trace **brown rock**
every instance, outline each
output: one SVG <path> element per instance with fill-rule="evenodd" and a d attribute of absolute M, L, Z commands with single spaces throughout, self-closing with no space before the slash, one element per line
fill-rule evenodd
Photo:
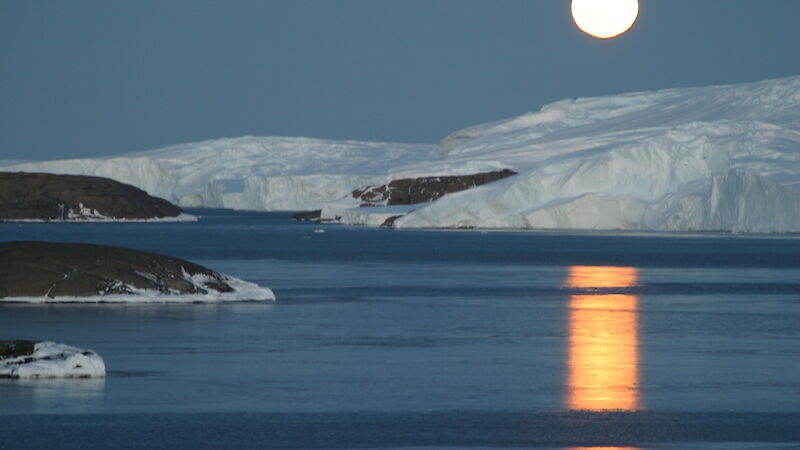
<path fill-rule="evenodd" d="M 394 222 L 399 218 L 403 216 L 401 215 L 395 215 L 388 217 L 380 226 L 380 228 L 393 228 L 394 226 Z"/>
<path fill-rule="evenodd" d="M 34 351 L 35 341 L 19 340 L 5 340 L 7 341 L 0 340 L 0 360 L 5 359 L 31 355 Z"/>
<path fill-rule="evenodd" d="M 165 200 L 151 196 L 141 189 L 106 178 L 87 176 L 46 174 L 42 173 L 0 172 L 0 221 L 27 220 L 69 220 L 71 213 L 78 216 L 73 220 L 80 220 L 81 205 L 105 217 L 117 219 L 139 220 L 169 217 L 175 217 L 181 214 L 182 210 Z M 82 217 L 87 220 L 92 217 Z"/>
<path fill-rule="evenodd" d="M 0 243 L 0 297 L 81 297 L 116 294 L 135 294 L 134 289 L 144 289 L 157 291 L 163 294 L 204 294 L 211 290 L 222 292 L 233 292 L 232 288 L 226 282 L 226 277 L 214 271 L 182 259 L 124 248 L 89 244 L 19 241 L 15 242 Z M 206 278 L 201 287 L 189 280 L 187 276 L 202 274 Z"/>
<path fill-rule="evenodd" d="M 312 211 L 304 211 L 298 212 L 293 215 L 292 220 L 299 221 L 319 221 L 321 217 L 321 210 L 314 210 Z"/>
<path fill-rule="evenodd" d="M 376 204 L 397 205 L 407 205 L 433 201 L 447 194 L 472 188 L 517 174 L 508 168 L 500 171 L 480 173 L 471 175 L 457 176 L 425 177 L 410 179 L 400 179 L 391 181 L 388 185 L 373 186 L 351 192 L 353 197 L 365 202 L 360 206 L 372 206 Z"/>

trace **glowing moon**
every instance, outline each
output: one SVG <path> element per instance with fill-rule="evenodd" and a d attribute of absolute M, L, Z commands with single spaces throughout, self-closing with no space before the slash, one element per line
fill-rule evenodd
<path fill-rule="evenodd" d="M 583 31 L 592 36 L 603 39 L 615 37 L 627 31 L 634 23 L 638 15 L 639 7 L 639 0 L 572 0 L 571 10 L 576 25 Z"/>

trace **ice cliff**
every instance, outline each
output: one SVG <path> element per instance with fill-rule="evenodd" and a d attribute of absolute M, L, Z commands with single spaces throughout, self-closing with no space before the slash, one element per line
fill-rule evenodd
<path fill-rule="evenodd" d="M 340 198 L 360 186 L 386 182 L 387 169 L 397 165 L 442 158 L 439 146 L 426 144 L 400 144 L 279 137 L 242 137 L 183 144 L 154 150 L 101 158 L 93 158 L 24 163 L 3 167 L 3 171 L 17 171 L 102 176 L 139 187 L 151 195 L 163 198 L 184 207 L 221 207 L 261 211 L 319 209 L 325 202 Z"/>
<path fill-rule="evenodd" d="M 441 143 L 446 156 L 440 161 L 430 161 L 392 168 L 391 179 L 475 173 L 509 168 L 520 174 L 421 205 L 393 222 L 396 228 L 491 228 L 633 230 L 769 232 L 800 232 L 800 76 L 748 84 L 634 93 L 607 97 L 567 100 L 545 106 L 541 111 L 506 120 L 472 127 L 452 134 Z M 382 214 L 379 208 L 359 214 L 356 223 L 374 223 L 365 214 Z M 328 207 L 329 213 L 345 218 L 352 217 L 339 202 L 339 209 Z"/>

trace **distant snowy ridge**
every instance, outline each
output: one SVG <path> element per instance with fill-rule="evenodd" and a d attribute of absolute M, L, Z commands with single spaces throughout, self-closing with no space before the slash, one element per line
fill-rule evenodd
<path fill-rule="evenodd" d="M 509 168 L 520 174 L 484 186 L 449 195 L 429 204 L 422 204 L 393 223 L 397 228 L 494 228 L 608 230 L 728 231 L 771 233 L 800 232 L 800 76 L 748 84 L 659 91 L 563 101 L 545 106 L 540 112 L 469 128 L 452 134 L 441 143 L 447 156 L 439 161 L 430 161 L 395 167 L 390 171 L 392 179 L 427 176 L 467 174 Z M 354 223 L 376 223 L 364 214 L 386 214 L 376 207 L 359 214 L 348 214 L 342 202 L 326 209 L 340 217 L 357 217 Z"/>
<path fill-rule="evenodd" d="M 108 158 L 41 162 L 16 165 L 4 169 L 100 175 L 127 182 L 186 207 L 220 207 L 269 211 L 322 209 L 322 219 L 372 226 L 391 220 L 396 228 L 495 228 L 603 230 L 715 231 L 774 233 L 800 232 L 800 76 L 746 84 L 676 89 L 559 101 L 543 107 L 541 111 L 456 131 L 442 141 L 441 146 L 373 143 L 277 137 L 221 139 Z M 509 169 L 519 174 L 411 207 L 388 209 L 384 207 L 359 208 L 359 202 L 349 197 L 352 190 L 385 184 L 390 180 L 479 174 Z"/>
<path fill-rule="evenodd" d="M 27 163 L 4 167 L 2 170 L 103 176 L 141 188 L 151 195 L 164 198 L 183 207 L 221 207 L 248 210 L 300 210 L 319 209 L 328 201 L 342 197 L 362 185 L 385 183 L 389 167 L 441 158 L 441 151 L 437 145 L 378 143 L 283 137 L 240 137 L 177 145 L 154 150 L 102 158 L 93 158 Z"/>
<path fill-rule="evenodd" d="M 106 376 L 106 369 L 103 359 L 96 353 L 90 350 L 85 350 L 52 342 L 36 342 L 32 354 L 0 359 L 0 378 L 30 379 L 41 378 L 101 378 Z"/>

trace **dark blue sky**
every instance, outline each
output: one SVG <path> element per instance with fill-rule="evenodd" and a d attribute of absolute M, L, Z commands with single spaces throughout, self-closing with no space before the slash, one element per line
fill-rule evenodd
<path fill-rule="evenodd" d="M 94 156 L 141 150 L 190 141 L 245 135 L 272 135 L 410 142 L 434 142 L 462 127 L 538 110 L 543 104 L 560 99 L 672 87 L 735 83 L 800 74 L 800 0 L 641 0 L 642 10 L 633 30 L 619 38 L 602 42 L 582 34 L 571 22 L 568 0 L 301 0 L 262 1 L 144 0 L 58 1 L 0 0 L 0 158 L 46 159 Z"/>

